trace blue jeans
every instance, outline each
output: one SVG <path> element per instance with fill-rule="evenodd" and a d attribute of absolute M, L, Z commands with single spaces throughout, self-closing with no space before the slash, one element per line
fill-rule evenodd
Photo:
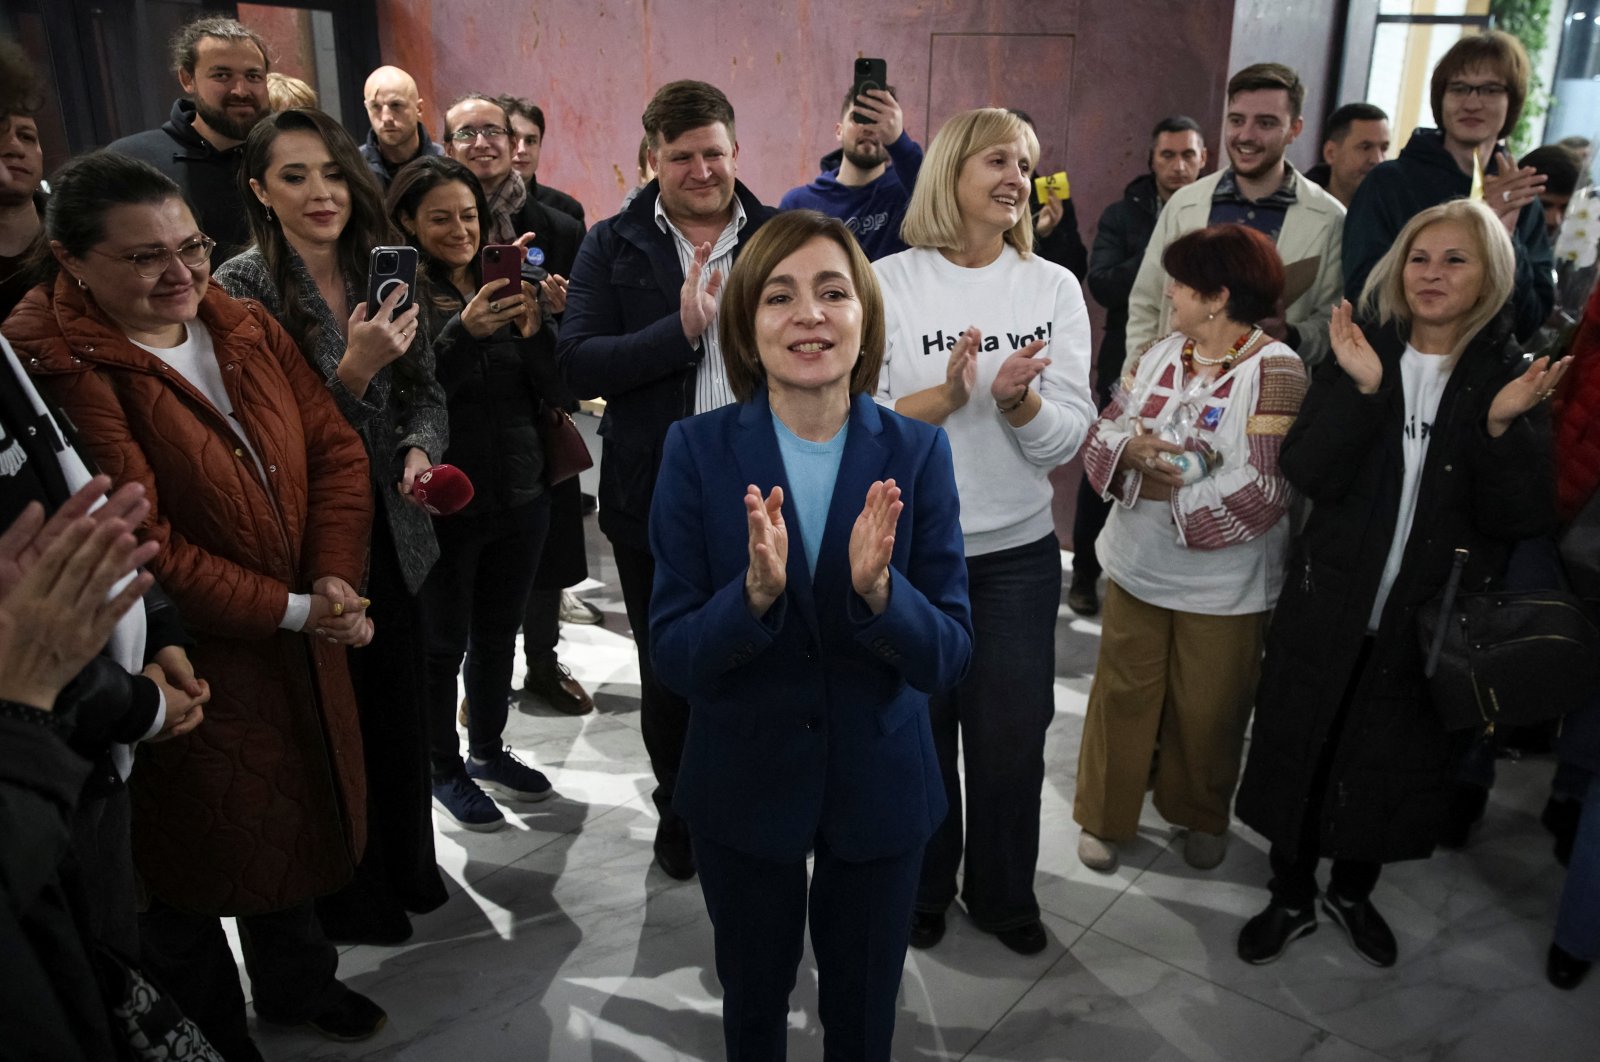
<path fill-rule="evenodd" d="M 1555 943 L 1574 957 L 1589 961 L 1600 959 L 1600 782 L 1591 779 L 1585 796 L 1556 922 Z"/>
<path fill-rule="evenodd" d="M 435 522 L 442 555 L 419 592 L 427 650 L 426 692 L 433 778 L 436 783 L 464 771 L 455 725 L 456 683 L 465 656 L 464 688 L 470 705 L 468 733 L 470 754 L 484 761 L 499 756 L 514 665 L 515 642 L 549 522 L 549 496 L 543 495 L 531 502 L 508 510 L 478 514 L 460 513 Z"/>
<path fill-rule="evenodd" d="M 930 721 L 950 811 L 926 847 L 916 909 L 942 913 L 956 896 L 956 872 L 966 855 L 962 899 L 975 924 L 990 933 L 1020 927 L 1040 918 L 1033 886 L 1038 854 L 1045 734 L 1054 715 L 1055 629 L 1061 593 L 1060 547 L 1053 534 L 1026 545 L 967 558 L 974 637 L 973 653 L 967 677 L 951 692 L 930 698 Z M 958 745 L 966 769 L 964 802 L 958 766 Z"/>

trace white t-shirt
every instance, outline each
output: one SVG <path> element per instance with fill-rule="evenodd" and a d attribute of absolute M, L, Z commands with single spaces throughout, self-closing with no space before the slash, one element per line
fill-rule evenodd
<path fill-rule="evenodd" d="M 1401 382 L 1405 411 L 1402 437 L 1403 477 L 1397 522 L 1368 624 L 1368 631 L 1377 630 L 1390 591 L 1400 568 L 1415 512 L 1421 477 L 1433 424 L 1440 400 L 1454 366 L 1454 359 L 1444 355 L 1424 354 L 1408 344 L 1400 361 Z"/>
<path fill-rule="evenodd" d="M 177 372 L 222 414 L 253 460 L 262 484 L 267 483 L 267 474 L 263 462 L 235 414 L 223 380 L 223 370 L 217 358 L 212 337 L 204 324 L 197 319 L 187 323 L 185 340 L 172 348 L 158 348 L 135 342 L 140 347 L 158 358 Z M 280 628 L 297 631 L 303 627 L 310 611 L 310 595 L 290 592 L 284 615 L 280 620 Z"/>
<path fill-rule="evenodd" d="M 984 335 L 971 399 L 943 423 L 951 443 L 966 556 L 976 556 L 1031 543 L 1053 532 L 1049 471 L 1074 457 L 1097 416 L 1088 388 L 1091 345 L 1088 317 L 1078 280 L 1068 270 L 1035 256 L 1024 259 L 1008 244 L 994 262 L 979 268 L 958 267 L 933 248 L 913 248 L 873 263 L 885 300 L 887 343 L 876 400 L 892 407 L 898 399 L 944 382 L 950 353 L 963 329 L 975 325 Z M 998 410 L 989 390 L 1003 360 L 1038 337 L 1050 340 L 1040 355 L 1052 362 L 1031 384 L 1043 401 L 1040 411 L 1023 427 L 1013 429 Z"/>

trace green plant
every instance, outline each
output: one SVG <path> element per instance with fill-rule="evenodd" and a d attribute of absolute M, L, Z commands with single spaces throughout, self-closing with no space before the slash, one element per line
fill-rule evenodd
<path fill-rule="evenodd" d="M 1514 156 L 1518 156 L 1535 146 L 1533 131 L 1535 122 L 1544 114 L 1548 106 L 1548 94 L 1536 69 L 1547 46 L 1547 29 L 1551 12 L 1551 0 L 1491 0 L 1490 13 L 1496 27 L 1518 38 L 1526 48 L 1532 68 L 1527 99 L 1517 123 L 1507 141 Z"/>

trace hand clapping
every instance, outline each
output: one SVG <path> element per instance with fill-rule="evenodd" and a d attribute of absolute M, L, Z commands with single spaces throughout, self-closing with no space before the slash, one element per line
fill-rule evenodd
<path fill-rule="evenodd" d="M 1381 362 L 1359 327 L 1352 322 L 1352 308 L 1349 300 L 1342 300 L 1333 309 L 1329 324 L 1330 341 L 1336 361 L 1362 394 L 1375 394 L 1382 380 L 1383 370 Z"/>
<path fill-rule="evenodd" d="M 745 497 L 749 535 L 749 560 L 745 580 L 745 597 L 753 615 L 762 617 L 785 589 L 788 542 L 787 530 L 782 514 L 783 490 L 776 485 L 764 500 L 757 485 L 750 484 Z"/>
<path fill-rule="evenodd" d="M 1525 414 L 1553 394 L 1573 359 L 1569 356 L 1551 364 L 1548 357 L 1535 358 L 1523 373 L 1503 386 L 1492 402 L 1487 418 L 1487 430 L 1491 437 L 1500 437 L 1517 417 Z"/>
<path fill-rule="evenodd" d="M 862 597 L 874 615 L 881 614 L 888 605 L 890 585 L 889 564 L 894 549 L 896 524 L 905 504 L 901 501 L 901 491 L 893 479 L 874 482 L 870 487 L 862 510 L 852 528 L 849 544 L 849 554 L 852 585 L 857 594 Z"/>
<path fill-rule="evenodd" d="M 724 279 L 720 271 L 714 271 L 701 282 L 711 256 L 712 247 L 709 242 L 697 246 L 680 293 L 680 318 L 685 338 L 692 342 L 698 340 L 709 326 L 717 311 L 717 296 Z"/>

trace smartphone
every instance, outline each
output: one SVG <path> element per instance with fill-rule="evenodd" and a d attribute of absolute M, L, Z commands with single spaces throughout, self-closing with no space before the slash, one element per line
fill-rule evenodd
<path fill-rule="evenodd" d="M 852 101 L 869 89 L 888 90 L 886 61 L 881 58 L 856 58 L 854 65 L 854 78 L 852 90 Z M 859 112 L 852 112 L 852 119 L 859 124 L 872 124 L 872 120 L 866 115 Z"/>
<path fill-rule="evenodd" d="M 516 245 L 485 245 L 480 255 L 482 286 L 488 286 L 492 281 L 504 279 L 510 281 L 510 285 L 504 285 L 494 292 L 492 297 L 496 299 L 505 298 L 521 293 L 520 283 L 522 274 L 523 251 Z"/>
<path fill-rule="evenodd" d="M 391 319 L 406 311 L 414 304 L 418 254 L 417 249 L 410 246 L 377 246 L 370 253 L 367 295 L 368 318 L 375 317 L 384 299 L 389 296 L 396 285 L 405 284 L 406 293 L 394 310 Z"/>

